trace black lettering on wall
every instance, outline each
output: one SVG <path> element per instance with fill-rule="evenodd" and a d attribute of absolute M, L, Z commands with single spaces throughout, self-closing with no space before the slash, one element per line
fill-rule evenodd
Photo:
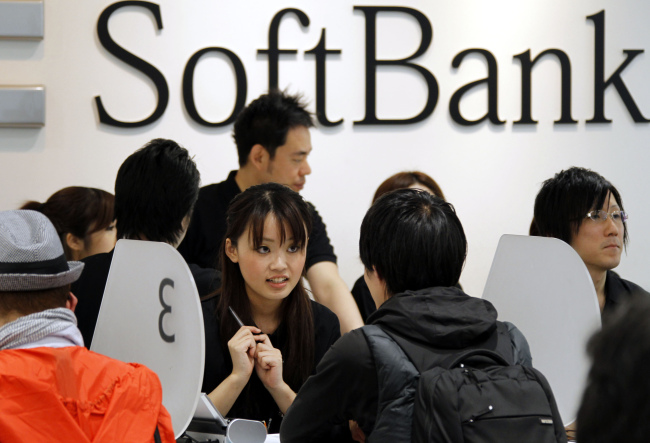
<path fill-rule="evenodd" d="M 326 30 L 322 28 L 321 38 L 317 46 L 310 50 L 305 52 L 305 54 L 312 54 L 315 56 L 316 68 L 316 115 L 319 122 L 322 126 L 329 127 L 340 125 L 343 121 L 343 119 L 333 122 L 328 119 L 326 113 L 326 67 L 325 69 L 326 58 L 328 54 L 340 54 L 342 50 L 328 50 L 325 43 L 326 37 Z"/>
<path fill-rule="evenodd" d="M 107 51 L 120 60 L 141 72 L 151 79 L 157 89 L 158 101 L 155 110 L 150 116 L 143 120 L 135 122 L 128 122 L 120 121 L 110 116 L 105 109 L 99 96 L 95 97 L 100 122 L 109 125 L 119 127 L 141 127 L 154 122 L 162 116 L 167 106 L 169 98 L 169 91 L 167 83 L 163 75 L 157 68 L 129 52 L 117 44 L 111 37 L 108 30 L 108 22 L 111 15 L 120 8 L 131 6 L 146 8 L 152 13 L 156 21 L 158 31 L 163 28 L 159 5 L 150 2 L 140 1 L 121 1 L 108 6 L 99 17 L 97 25 L 97 32 L 100 43 Z"/>
<path fill-rule="evenodd" d="M 268 43 L 268 49 L 259 49 L 257 54 L 264 54 L 268 56 L 269 68 L 269 90 L 278 88 L 279 80 L 278 67 L 280 54 L 297 54 L 297 50 L 281 49 L 278 48 L 278 40 L 279 26 L 283 16 L 289 13 L 294 13 L 298 18 L 303 27 L 308 27 L 310 22 L 307 15 L 299 9 L 290 8 L 279 11 L 272 20 L 269 28 Z"/>
<path fill-rule="evenodd" d="M 432 73 L 425 68 L 410 61 L 424 54 L 431 43 L 433 31 L 430 23 L 426 16 L 418 10 L 402 7 L 394 7 L 354 6 L 353 10 L 359 10 L 364 13 L 366 21 L 366 81 L 365 116 L 363 120 L 355 121 L 353 125 L 410 124 L 420 122 L 432 114 L 437 103 L 439 92 L 437 80 Z M 418 115 L 405 119 L 379 119 L 376 115 L 376 82 L 377 70 L 378 66 L 401 66 L 414 69 L 423 76 L 427 84 L 428 93 L 425 107 Z M 376 60 L 376 17 L 379 12 L 397 12 L 411 15 L 416 19 L 421 29 L 422 37 L 420 46 L 413 55 L 399 60 Z"/>
<path fill-rule="evenodd" d="M 244 67 L 237 55 L 228 49 L 216 47 L 209 47 L 196 52 L 188 61 L 184 71 L 182 84 L 184 105 L 190 117 L 196 122 L 204 126 L 211 127 L 217 127 L 229 125 L 235 121 L 236 117 L 245 105 L 247 90 L 247 81 Z M 233 111 L 227 119 L 221 122 L 211 122 L 207 121 L 201 117 L 195 105 L 194 94 L 193 79 L 196 66 L 200 58 L 205 54 L 211 52 L 216 52 L 226 55 L 229 59 L 235 71 L 236 89 L 236 100 Z"/>
<path fill-rule="evenodd" d="M 470 126 L 478 124 L 487 119 L 493 124 L 500 125 L 506 123 L 498 119 L 497 97 L 498 87 L 497 78 L 498 74 L 497 67 L 497 62 L 493 54 L 484 49 L 468 49 L 456 55 L 452 62 L 452 67 L 457 69 L 460 65 L 465 56 L 474 53 L 482 55 L 486 60 L 488 68 L 488 77 L 470 83 L 460 88 L 452 95 L 449 105 L 449 111 L 452 118 L 456 123 L 465 126 Z M 487 84 L 488 100 L 488 111 L 484 116 L 477 120 L 468 120 L 463 117 L 460 112 L 460 102 L 464 94 L 476 87 L 480 86 L 485 83 Z"/>
<path fill-rule="evenodd" d="M 561 69 L 561 118 L 555 121 L 556 124 L 577 124 L 577 121 L 572 119 L 571 114 L 571 65 L 568 55 L 559 49 L 549 49 L 544 51 L 531 61 L 530 49 L 512 57 L 520 60 L 522 68 L 521 116 L 520 120 L 514 122 L 514 124 L 537 124 L 538 122 L 532 119 L 531 110 L 531 83 L 532 69 L 539 60 L 546 55 L 552 55 L 556 56 L 560 63 Z"/>
<path fill-rule="evenodd" d="M 604 114 L 604 95 L 605 91 L 610 85 L 614 86 L 631 116 L 636 123 L 649 122 L 642 114 L 636 104 L 631 94 L 624 83 L 621 77 L 622 72 L 632 61 L 635 57 L 644 52 L 643 50 L 622 50 L 627 56 L 625 61 L 618 68 L 607 80 L 604 80 L 604 74 L 605 18 L 604 10 L 596 14 L 586 17 L 594 22 L 595 30 L 595 55 L 594 78 L 594 117 L 586 122 L 589 123 L 611 123 L 612 120 L 606 118 Z"/>

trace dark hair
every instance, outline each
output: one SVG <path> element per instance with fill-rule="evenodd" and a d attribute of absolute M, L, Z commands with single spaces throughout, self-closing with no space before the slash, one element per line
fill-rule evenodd
<path fill-rule="evenodd" d="M 535 220 L 533 216 L 529 229 L 529 236 L 541 236 Z"/>
<path fill-rule="evenodd" d="M 534 213 L 534 226 L 529 230 L 540 236 L 553 237 L 560 239 L 570 244 L 573 236 L 577 234 L 582 223 L 589 211 L 601 208 L 611 192 L 622 211 L 624 207 L 620 194 L 612 184 L 596 172 L 581 167 L 572 167 L 557 174 L 544 182 L 535 200 Z M 624 222 L 623 244 L 627 245 L 628 239 L 627 226 Z"/>
<path fill-rule="evenodd" d="M 361 227 L 359 246 L 361 260 L 368 271 L 375 268 L 379 276 L 385 281 L 388 297 L 408 290 L 416 290 L 438 286 L 453 286 L 458 283 L 467 252 L 467 243 L 464 231 L 452 205 L 427 192 L 414 189 L 401 189 L 384 194 L 370 208 L 364 218 Z"/>
<path fill-rule="evenodd" d="M 6 314 L 12 312 L 16 312 L 22 316 L 28 315 L 50 309 L 65 307 L 70 291 L 71 285 L 69 284 L 61 287 L 34 291 L 23 291 L 19 292 L 9 291 L 0 291 L 0 313 Z"/>
<path fill-rule="evenodd" d="M 200 175 L 193 160 L 187 151 L 172 140 L 154 139 L 128 157 L 119 168 L 115 184 L 115 215 L 117 219 L 117 239 L 136 239 L 142 236 L 148 240 L 165 242 L 173 244 L 178 241 L 183 232 L 182 220 L 191 214 L 199 192 Z"/>
<path fill-rule="evenodd" d="M 26 203 L 19 209 L 28 209 L 37 211 L 47 216 L 54 226 L 61 240 L 66 257 L 71 261 L 72 253 L 64 236 L 69 233 L 85 241 L 90 234 L 106 229 L 115 219 L 114 212 L 114 196 L 110 193 L 100 189 L 74 186 L 75 187 L 67 187 L 56 192 L 43 203 L 32 201 Z"/>
<path fill-rule="evenodd" d="M 414 185 L 422 185 L 432 191 L 434 195 L 444 200 L 445 200 L 444 194 L 435 180 L 423 172 L 417 171 L 405 171 L 394 174 L 383 182 L 376 191 L 373 198 L 373 203 L 380 197 L 386 193 L 394 190 L 408 188 Z"/>
<path fill-rule="evenodd" d="M 650 300 L 645 296 L 639 296 L 612 316 L 603 326 L 602 330 L 595 334 L 589 342 L 588 352 L 593 360 L 577 417 L 577 441 L 584 443 L 601 443 L 618 441 L 629 443 L 647 442 L 650 434 L 650 423 L 647 418 L 650 414 L 650 385 L 648 374 L 650 363 Z"/>
<path fill-rule="evenodd" d="M 240 167 L 245 166 L 253 146 L 257 144 L 261 145 L 269 152 L 270 158 L 274 158 L 276 149 L 285 144 L 288 131 L 296 127 L 304 127 L 309 128 L 314 126 L 311 114 L 307 111 L 300 95 L 290 95 L 283 91 L 273 90 L 266 94 L 262 95 L 250 103 L 238 116 L 233 128 L 233 137 L 237 147 Z"/>
<path fill-rule="evenodd" d="M 280 239 L 283 243 L 289 231 L 293 237 L 296 245 L 303 249 L 307 247 L 307 240 L 312 227 L 311 212 L 308 205 L 300 195 L 284 185 L 271 183 L 250 187 L 233 199 L 227 211 L 227 227 L 220 253 L 222 276 L 222 283 L 217 310 L 220 321 L 222 345 L 227 349 L 227 342 L 240 328 L 228 312 L 229 305 L 237 312 L 245 324 L 254 325 L 249 299 L 246 292 L 245 283 L 238 263 L 234 263 L 225 255 L 225 239 L 229 239 L 236 248 L 238 239 L 247 232 L 254 248 L 258 248 L 263 242 L 264 226 L 267 216 L 274 216 L 280 228 Z M 281 350 L 285 363 L 283 367 L 283 378 L 296 392 L 313 370 L 314 348 L 314 327 L 310 299 L 300 279 L 295 287 L 281 305 L 281 323 L 286 324 L 287 338 L 285 348 Z"/>

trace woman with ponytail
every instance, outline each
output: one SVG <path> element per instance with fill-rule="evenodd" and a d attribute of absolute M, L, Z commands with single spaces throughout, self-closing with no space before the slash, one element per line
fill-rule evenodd
<path fill-rule="evenodd" d="M 42 203 L 34 201 L 27 202 L 19 209 L 28 209 L 40 212 L 49 218 L 59 234 L 67 260 L 78 261 L 88 256 L 110 251 L 114 248 L 116 241 L 116 236 L 114 212 L 114 195 L 100 189 L 74 186 L 59 190 Z"/>

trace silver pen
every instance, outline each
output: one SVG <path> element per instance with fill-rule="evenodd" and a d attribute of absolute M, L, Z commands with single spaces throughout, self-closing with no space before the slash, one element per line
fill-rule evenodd
<path fill-rule="evenodd" d="M 241 328 L 242 326 L 243 328 L 244 324 L 232 308 L 232 307 L 229 306 L 228 308 L 230 312 Z"/>

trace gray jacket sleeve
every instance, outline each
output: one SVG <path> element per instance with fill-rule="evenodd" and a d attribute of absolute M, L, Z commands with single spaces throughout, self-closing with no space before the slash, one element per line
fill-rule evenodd
<path fill-rule="evenodd" d="M 523 333 L 513 324 L 509 322 L 504 322 L 507 327 L 513 349 L 513 359 L 515 364 L 527 367 L 533 367 L 531 353 L 529 345 Z"/>

